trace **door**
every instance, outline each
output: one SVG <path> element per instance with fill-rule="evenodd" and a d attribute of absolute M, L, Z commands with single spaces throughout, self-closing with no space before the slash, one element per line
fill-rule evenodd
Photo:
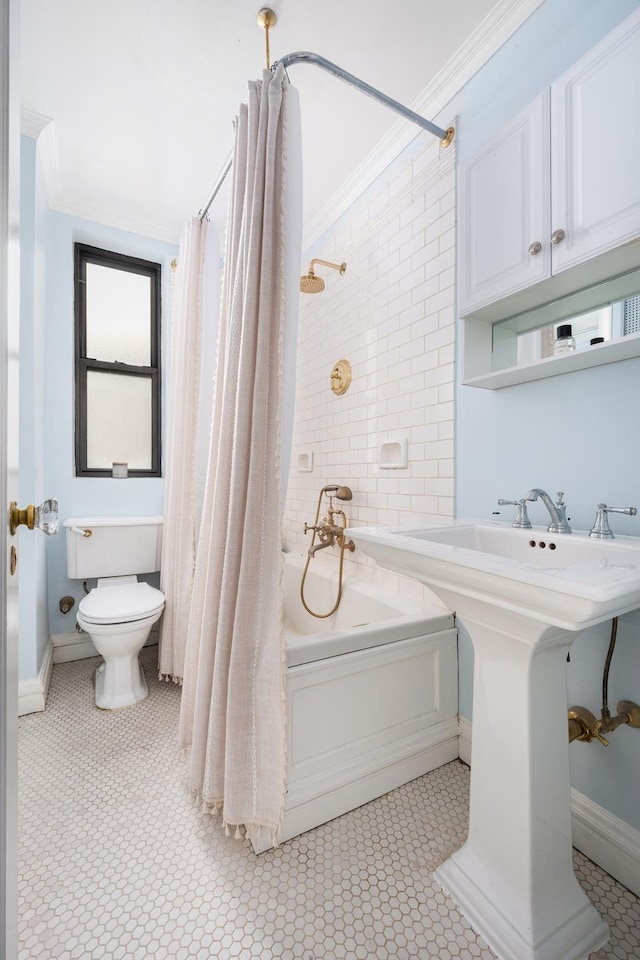
<path fill-rule="evenodd" d="M 9 501 L 17 497 L 18 406 L 19 246 L 19 135 L 18 78 L 18 0 L 0 0 L 0 175 L 1 179 L 0 196 L 0 511 L 4 519 L 0 536 L 0 955 L 7 960 L 16 960 L 17 954 L 17 742 L 17 576 L 11 573 L 10 551 L 17 546 L 17 537 L 10 537 L 7 520 Z"/>
<path fill-rule="evenodd" d="M 553 272 L 557 273 L 640 236 L 640 190 L 638 184 L 638 157 L 640 153 L 640 116 L 636 99 L 640 88 L 640 11 L 627 19 L 552 85 L 552 231 L 563 230 L 565 235 L 553 248 Z"/>
<path fill-rule="evenodd" d="M 503 130 L 501 134 L 475 156 L 460 167 L 458 178 L 458 208 L 460 212 L 458 239 L 460 255 L 459 313 L 465 315 L 482 306 L 498 300 L 549 277 L 551 272 L 550 229 L 550 203 L 549 90 L 541 94 Z"/>

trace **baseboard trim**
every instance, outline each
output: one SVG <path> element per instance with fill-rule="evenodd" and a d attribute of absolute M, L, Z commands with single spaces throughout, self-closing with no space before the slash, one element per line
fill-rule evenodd
<path fill-rule="evenodd" d="M 572 825 L 574 846 L 635 894 L 640 897 L 640 831 L 609 812 L 573 788 L 571 794 Z"/>
<path fill-rule="evenodd" d="M 471 721 L 461 716 L 459 718 L 459 759 L 470 766 L 471 762 Z"/>
<path fill-rule="evenodd" d="M 635 894 L 640 897 L 640 831 L 608 811 L 572 787 L 571 791 L 572 845 Z M 471 749 L 472 723 L 465 718 L 459 717 L 459 758 L 471 766 Z"/>
<path fill-rule="evenodd" d="M 54 664 L 69 662 L 81 659 L 90 658 L 99 656 L 88 634 L 76 632 L 51 636 Z M 159 628 L 153 628 L 145 645 L 159 644 Z"/>
<path fill-rule="evenodd" d="M 76 632 L 58 635 L 52 635 L 53 653 L 53 663 L 57 664 L 92 657 L 98 656 L 97 652 L 91 640 L 87 634 Z"/>
<path fill-rule="evenodd" d="M 54 648 L 51 637 L 49 639 L 44 654 L 42 663 L 37 677 L 19 681 L 18 688 L 18 716 L 23 716 L 32 713 L 44 711 L 52 673 Z"/>

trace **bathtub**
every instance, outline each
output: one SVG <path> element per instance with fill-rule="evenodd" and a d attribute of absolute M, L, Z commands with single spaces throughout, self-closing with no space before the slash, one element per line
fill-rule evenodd
<path fill-rule="evenodd" d="M 359 806 L 458 757 L 457 648 L 453 614 L 441 607 L 415 602 L 394 593 L 385 593 L 380 587 L 345 577 L 342 599 L 338 611 L 328 619 L 315 619 L 303 609 L 298 592 L 306 557 L 285 554 L 284 582 L 287 661 L 287 787 L 282 839 L 287 840 Z M 319 612 L 331 609 L 337 592 L 337 558 L 335 567 L 312 559 L 304 591 L 308 605 Z M 256 853 L 268 848 L 254 843 Z"/>

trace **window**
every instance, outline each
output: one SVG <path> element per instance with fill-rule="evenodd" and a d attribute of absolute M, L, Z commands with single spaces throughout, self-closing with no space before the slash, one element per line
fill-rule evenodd
<path fill-rule="evenodd" d="M 129 476 L 160 477 L 160 264 L 150 262 L 77 243 L 75 249 L 76 445 L 76 477 L 112 477 L 113 463 L 126 463 Z"/>

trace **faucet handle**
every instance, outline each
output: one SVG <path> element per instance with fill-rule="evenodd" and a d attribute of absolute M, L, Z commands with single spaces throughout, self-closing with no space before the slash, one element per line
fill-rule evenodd
<path fill-rule="evenodd" d="M 516 516 L 512 524 L 512 528 L 523 529 L 530 529 L 532 525 L 528 516 L 526 504 L 526 500 L 522 498 L 518 500 L 510 500 L 500 499 L 497 501 L 498 505 L 513 505 L 517 506 Z"/>
<path fill-rule="evenodd" d="M 592 735 L 593 739 L 597 739 L 603 746 L 609 746 L 609 741 L 605 738 L 601 732 L 602 726 L 603 726 L 602 719 L 597 720 L 592 729 Z"/>
<path fill-rule="evenodd" d="M 631 507 L 618 508 L 609 506 L 604 503 L 597 504 L 597 511 L 593 526 L 590 531 L 589 536 L 593 539 L 614 539 L 614 535 L 609 525 L 607 513 L 619 513 L 634 517 L 637 513 L 637 508 Z"/>

